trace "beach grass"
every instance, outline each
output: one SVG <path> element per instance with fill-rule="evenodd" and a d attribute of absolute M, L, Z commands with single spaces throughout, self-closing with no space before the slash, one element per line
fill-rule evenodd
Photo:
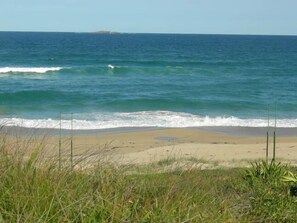
<path fill-rule="evenodd" d="M 151 171 L 144 172 L 140 170 L 131 172 L 131 168 L 136 166 L 118 166 L 98 160 L 97 164 L 87 168 L 78 167 L 73 169 L 66 164 L 59 169 L 57 159 L 45 159 L 42 155 L 42 145 L 37 144 L 29 155 L 15 152 L 25 149 L 19 144 L 13 146 L 20 146 L 10 153 L 11 148 L 2 143 L 0 148 L 0 222 L 294 222 L 297 218 L 297 199 L 290 194 L 290 189 L 294 182 L 287 182 L 281 179 L 290 171 L 295 174 L 297 170 L 289 166 L 275 163 L 257 162 L 250 168 L 211 169 L 191 168 L 176 168 L 169 171 L 165 167 L 179 161 L 167 159 L 157 163 L 158 167 L 168 171 Z"/>

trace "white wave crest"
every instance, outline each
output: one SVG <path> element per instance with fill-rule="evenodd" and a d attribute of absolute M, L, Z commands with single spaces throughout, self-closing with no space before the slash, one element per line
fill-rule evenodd
<path fill-rule="evenodd" d="M 45 73 L 49 71 L 58 71 L 64 68 L 60 67 L 3 67 L 1 68 L 0 69 L 0 73 L 33 73 Z"/>
<path fill-rule="evenodd" d="M 109 63 L 108 68 L 113 69 L 116 67 L 114 66 L 110 64 Z"/>
<path fill-rule="evenodd" d="M 143 111 L 145 112 L 122 113 L 101 113 L 79 114 L 73 114 L 73 129 L 81 130 L 100 129 L 118 128 L 125 127 L 170 127 L 174 128 L 191 127 L 226 126 L 249 127 L 267 127 L 267 120 L 263 119 L 241 119 L 233 116 L 227 117 L 216 117 L 202 116 L 186 113 L 182 113 L 166 111 Z M 48 119 L 33 119 L 7 118 L 5 119 L 0 119 L 0 123 L 3 123 L 8 126 L 16 126 L 32 128 L 51 128 L 58 129 L 60 126 L 60 120 Z M 297 119 L 277 119 L 277 127 L 283 127 L 290 128 L 297 127 Z M 62 115 L 62 129 L 70 129 L 71 127 L 70 115 Z M 274 121 L 271 120 L 270 126 L 274 126 Z"/>

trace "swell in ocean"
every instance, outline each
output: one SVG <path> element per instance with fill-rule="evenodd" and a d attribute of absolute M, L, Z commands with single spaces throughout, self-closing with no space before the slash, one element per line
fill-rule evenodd
<path fill-rule="evenodd" d="M 271 125 L 273 125 L 273 117 L 276 112 L 278 127 L 297 127 L 297 95 L 296 91 L 297 79 L 297 37 L 275 36 L 192 35 L 158 34 L 143 34 L 99 35 L 78 33 L 26 33 L 0 32 L 0 124 L 37 128 L 59 128 L 60 124 L 59 113 L 73 113 L 73 128 L 78 129 L 99 129 L 129 127 L 178 127 L 227 126 L 267 127 L 267 116 L 270 112 Z M 63 115 L 61 123 L 64 129 L 70 129 L 70 115 Z"/>
<path fill-rule="evenodd" d="M 112 113 L 101 113 L 79 114 L 62 114 L 60 119 L 33 119 L 11 118 L 4 118 L 0 119 L 0 124 L 7 126 L 14 126 L 30 128 L 41 128 L 58 129 L 61 127 L 62 129 L 89 130 L 117 128 L 132 127 L 151 127 L 174 128 L 199 127 L 263 127 L 267 127 L 268 123 L 268 119 L 243 119 L 232 116 L 226 117 L 214 117 L 194 115 L 189 113 L 174 112 L 166 111 L 145 111 L 141 112 L 121 113 L 120 112 Z M 276 122 L 277 127 L 286 128 L 293 128 L 297 127 L 297 119 L 277 119 Z M 270 127 L 275 125 L 275 121 L 273 117 L 270 117 L 269 123 Z"/>

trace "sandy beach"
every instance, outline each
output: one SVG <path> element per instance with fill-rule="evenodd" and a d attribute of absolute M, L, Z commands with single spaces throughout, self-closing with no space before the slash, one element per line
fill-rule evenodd
<path fill-rule="evenodd" d="M 104 159 L 118 165 L 135 164 L 139 165 L 153 163 L 166 160 L 175 160 L 181 164 L 189 163 L 201 166 L 206 168 L 223 167 L 231 167 L 248 166 L 252 160 L 265 159 L 266 149 L 266 128 L 248 128 L 230 127 L 212 128 L 181 128 L 163 129 L 145 128 L 113 129 L 101 131 L 76 131 L 72 132 L 73 153 L 75 158 L 88 157 L 88 162 L 99 159 Z M 40 141 L 44 146 L 47 157 L 58 157 L 60 136 L 57 130 L 10 128 L 5 130 L 9 139 L 7 143 L 13 144 L 17 141 L 28 141 L 27 145 L 35 144 Z M 276 148 L 276 160 L 288 162 L 294 165 L 297 163 L 297 144 L 296 129 L 283 128 L 285 129 L 277 129 Z M 61 149 L 64 159 L 70 156 L 71 140 L 71 132 L 67 130 L 61 131 Z M 270 128 L 269 149 L 269 158 L 272 159 L 273 147 L 273 139 L 272 135 L 274 130 Z"/>

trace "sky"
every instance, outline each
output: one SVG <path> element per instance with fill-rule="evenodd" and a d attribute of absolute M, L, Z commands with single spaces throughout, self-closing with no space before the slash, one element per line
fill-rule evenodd
<path fill-rule="evenodd" d="M 205 34 L 244 34 L 297 35 L 297 0 L 0 0 L 1 13 L 0 14 L 0 31 L 47 31 L 70 32 L 93 32 L 101 30 L 134 33 L 182 33 Z"/>

